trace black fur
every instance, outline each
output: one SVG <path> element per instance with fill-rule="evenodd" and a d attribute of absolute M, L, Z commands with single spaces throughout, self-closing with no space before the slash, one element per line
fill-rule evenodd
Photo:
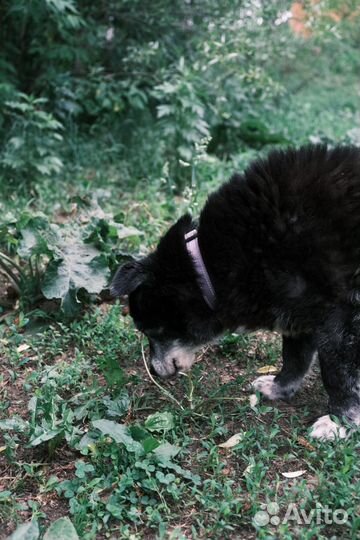
<path fill-rule="evenodd" d="M 130 261 L 119 268 L 114 277 L 111 284 L 110 291 L 114 296 L 130 295 L 147 277 L 147 266 L 145 261 Z"/>
<path fill-rule="evenodd" d="M 201 213 L 198 224 L 194 224 L 189 216 L 182 217 L 160 241 L 157 249 L 141 268 L 141 280 L 135 271 L 127 285 L 117 289 L 121 268 L 113 286 L 117 294 L 130 293 L 130 310 L 137 326 L 156 342 L 169 343 L 177 340 L 186 345 L 204 344 L 223 332 L 245 326 L 249 331 L 261 328 L 280 331 L 283 335 L 283 368 L 276 380 L 287 398 L 291 381 L 299 381 L 304 375 L 314 353 L 318 352 L 324 384 L 329 396 L 330 412 L 358 421 L 360 417 L 360 404 L 358 374 L 360 366 L 360 150 L 354 147 L 339 147 L 331 149 L 319 145 L 271 152 L 267 159 L 255 161 L 242 175 L 236 173 L 231 180 L 210 196 Z M 207 306 L 198 287 L 195 272 L 185 247 L 184 234 L 197 225 L 200 249 L 216 293 L 217 304 L 214 312 Z"/>

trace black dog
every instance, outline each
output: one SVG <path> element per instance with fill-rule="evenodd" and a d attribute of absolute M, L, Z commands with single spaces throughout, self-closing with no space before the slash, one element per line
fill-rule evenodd
<path fill-rule="evenodd" d="M 254 162 L 242 175 L 235 174 L 231 180 L 210 196 L 196 224 L 189 215 L 183 216 L 160 241 L 156 251 L 141 261 L 127 263 L 119 269 L 112 283 L 113 295 L 129 295 L 130 312 L 137 327 L 149 337 L 152 369 L 161 377 L 173 376 L 177 371 L 189 369 L 194 359 L 194 350 L 228 330 L 234 331 L 240 327 L 247 330 L 263 328 L 281 332 L 283 337 L 283 368 L 277 376 L 262 376 L 255 380 L 254 387 L 270 399 L 288 399 L 298 390 L 314 356 L 318 353 L 323 381 L 329 397 L 329 412 L 360 425 L 360 150 L 354 147 L 339 147 L 331 149 L 319 145 L 271 152 L 267 159 Z M 313 426 L 311 435 L 322 438 L 344 437 L 346 432 L 327 416 L 323 416 Z"/>

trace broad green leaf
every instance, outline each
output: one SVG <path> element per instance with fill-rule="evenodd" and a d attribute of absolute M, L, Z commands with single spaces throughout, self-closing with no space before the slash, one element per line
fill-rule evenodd
<path fill-rule="evenodd" d="M 77 297 L 77 293 L 80 289 L 84 289 L 91 294 L 99 293 L 107 286 L 110 274 L 105 257 L 94 246 L 85 243 L 79 231 L 70 231 L 64 228 L 54 249 L 55 253 L 46 270 L 43 280 L 41 289 L 45 297 L 49 299 L 57 298 L 61 300 L 64 311 L 69 315 L 73 315 L 76 311 L 78 302 Z"/>
<path fill-rule="evenodd" d="M 73 289 L 68 291 L 68 292 L 65 296 L 62 301 L 62 308 L 67 317 L 71 318 L 76 316 L 78 313 L 81 305 L 77 297 L 77 290 Z"/>
<path fill-rule="evenodd" d="M 42 285 L 42 291 L 45 297 L 50 299 L 53 298 L 65 298 L 68 293 L 69 289 L 70 282 L 69 275 L 63 265 L 63 261 L 59 260 L 51 261 L 48 266 L 45 275 Z"/>
<path fill-rule="evenodd" d="M 20 227 L 21 238 L 18 249 L 19 257 L 28 258 L 34 255 L 52 255 L 54 251 L 54 247 L 58 240 L 58 236 L 57 227 L 51 226 L 50 225 L 46 217 L 41 215 L 32 217 L 30 217 L 26 214 L 19 220 L 18 227 Z"/>
<path fill-rule="evenodd" d="M 141 441 L 145 452 L 147 453 L 153 451 L 158 448 L 159 448 L 160 444 L 154 437 L 150 436 L 148 436 L 148 437 Z"/>
<path fill-rule="evenodd" d="M 125 390 L 121 395 L 112 400 L 107 396 L 104 397 L 104 404 L 107 408 L 107 414 L 112 417 L 120 417 L 124 415 L 129 409 L 130 405 L 130 399 L 128 394 Z M 124 379 L 124 375 L 122 371 L 122 382 Z"/>
<path fill-rule="evenodd" d="M 36 446 L 42 443 L 50 440 L 53 439 L 59 435 L 64 430 L 60 429 L 55 429 L 57 430 L 50 430 L 46 432 L 43 433 L 32 440 L 30 441 L 30 445 L 32 446 Z"/>
<path fill-rule="evenodd" d="M 5 431 L 12 431 L 10 430 L 18 431 L 22 432 L 26 430 L 29 424 L 20 417 L 15 416 L 15 417 L 7 419 L 1 420 L 0 421 L 0 430 Z"/>
<path fill-rule="evenodd" d="M 188 148 L 184 146 L 179 146 L 178 148 L 178 152 L 181 158 L 185 159 L 187 161 L 191 161 L 192 157 L 192 151 Z"/>
<path fill-rule="evenodd" d="M 142 441 L 146 439 L 149 435 L 148 431 L 138 425 L 131 425 L 133 426 L 129 426 L 129 429 L 130 433 L 134 440 L 142 442 Z"/>
<path fill-rule="evenodd" d="M 180 450 L 180 448 L 179 447 L 166 442 L 157 447 L 154 451 L 155 454 L 160 458 L 168 460 L 176 456 Z"/>
<path fill-rule="evenodd" d="M 75 475 L 79 478 L 85 478 L 87 473 L 90 472 L 94 472 L 94 466 L 89 463 L 87 463 L 82 460 L 79 460 L 75 463 L 76 469 Z"/>
<path fill-rule="evenodd" d="M 155 477 L 156 475 L 157 480 L 162 483 L 168 485 L 175 481 L 176 478 L 174 474 L 173 473 L 169 473 L 165 474 L 161 471 L 157 471 Z"/>
<path fill-rule="evenodd" d="M 119 520 L 123 519 L 123 512 L 122 507 L 117 504 L 108 503 L 106 506 L 106 510 L 114 517 Z"/>
<path fill-rule="evenodd" d="M 43 540 L 79 540 L 78 535 L 72 523 L 68 517 L 62 517 L 57 520 L 53 523 L 50 526 L 45 533 Z"/>
<path fill-rule="evenodd" d="M 131 237 L 144 235 L 143 232 L 131 226 L 124 226 L 121 222 L 117 222 L 117 216 L 106 215 L 106 218 L 93 216 L 90 223 L 84 232 L 84 241 L 87 243 L 91 243 L 98 247 L 106 247 L 106 242 L 109 238 L 113 240 L 120 240 Z"/>
<path fill-rule="evenodd" d="M 141 427 L 142 426 L 134 425 L 129 427 L 130 432 L 132 437 L 137 441 L 141 442 L 145 452 L 147 453 L 152 451 L 156 448 L 161 444 L 153 437 L 149 435 L 148 431 Z"/>
<path fill-rule="evenodd" d="M 150 431 L 168 431 L 174 427 L 174 421 L 172 413 L 168 412 L 158 412 L 151 415 L 146 419 L 145 423 L 145 427 Z"/>
<path fill-rule="evenodd" d="M 32 521 L 27 523 L 20 525 L 16 530 L 7 540 L 37 540 L 39 537 L 39 529 L 38 525 L 36 521 Z"/>
<path fill-rule="evenodd" d="M 90 435 L 87 432 L 81 439 L 78 444 L 77 447 L 81 450 L 92 447 L 92 448 L 96 448 L 96 439 L 95 439 Z"/>
<path fill-rule="evenodd" d="M 90 294 L 97 294 L 107 286 L 110 274 L 105 256 L 90 243 L 86 243 L 88 235 L 85 228 L 80 226 L 50 224 L 47 218 L 41 214 L 34 216 L 24 214 L 19 220 L 17 226 L 22 236 L 18 250 L 19 255 L 24 258 L 29 258 L 34 255 L 49 257 L 50 261 L 43 276 L 41 287 L 44 296 L 49 299 L 61 299 L 62 306 L 67 315 L 72 316 L 76 314 L 80 305 L 77 296 L 79 290 L 84 289 Z M 135 232 L 134 231 L 128 231 L 128 235 Z"/>
<path fill-rule="evenodd" d="M 48 298 L 64 298 L 70 289 L 79 289 L 83 288 L 90 293 L 100 293 L 107 285 L 108 279 L 110 274 L 105 260 L 96 249 L 88 245 L 78 246 L 77 254 L 70 248 L 64 254 L 64 259 L 61 261 L 56 261 L 48 267 L 42 287 L 44 295 Z"/>
<path fill-rule="evenodd" d="M 28 411 L 33 412 L 37 411 L 36 410 L 37 402 L 38 401 L 37 396 L 32 396 L 29 401 L 27 405 Z"/>
<path fill-rule="evenodd" d="M 113 421 L 103 419 L 92 421 L 92 425 L 99 430 L 105 435 L 107 435 L 114 439 L 115 442 L 124 444 L 126 448 L 129 452 L 142 452 L 143 448 L 141 444 L 133 439 L 131 435 L 127 426 L 123 424 L 119 424 Z"/>

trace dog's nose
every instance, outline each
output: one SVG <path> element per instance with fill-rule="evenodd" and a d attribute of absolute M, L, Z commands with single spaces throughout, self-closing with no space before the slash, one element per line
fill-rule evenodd
<path fill-rule="evenodd" d="M 152 363 L 150 363 L 149 370 L 151 375 L 155 377 L 159 377 L 164 380 L 172 379 L 176 377 L 178 375 L 179 369 L 176 363 L 176 359 L 172 359 L 173 371 L 171 368 L 168 370 L 162 369 L 162 366 L 159 366 L 158 370 L 156 369 Z"/>

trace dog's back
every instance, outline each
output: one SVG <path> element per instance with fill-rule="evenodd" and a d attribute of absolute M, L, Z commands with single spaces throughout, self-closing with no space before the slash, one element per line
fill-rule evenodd
<path fill-rule="evenodd" d="M 261 272 L 260 283 L 264 285 L 264 274 L 273 284 L 278 301 L 284 294 L 296 296 L 296 291 L 300 292 L 306 282 L 310 287 L 309 292 L 323 292 L 325 298 L 332 296 L 355 298 L 354 291 L 357 270 L 360 265 L 360 149 L 346 146 L 329 149 L 319 145 L 273 152 L 265 159 L 256 161 L 241 175 L 235 175 L 215 193 L 211 195 L 200 217 L 200 228 L 206 232 L 201 239 L 205 252 L 216 254 L 216 250 L 209 249 L 210 245 L 219 245 L 222 256 L 210 262 L 216 266 L 227 264 L 223 256 L 232 258 L 233 273 L 238 265 L 239 275 Z"/>

